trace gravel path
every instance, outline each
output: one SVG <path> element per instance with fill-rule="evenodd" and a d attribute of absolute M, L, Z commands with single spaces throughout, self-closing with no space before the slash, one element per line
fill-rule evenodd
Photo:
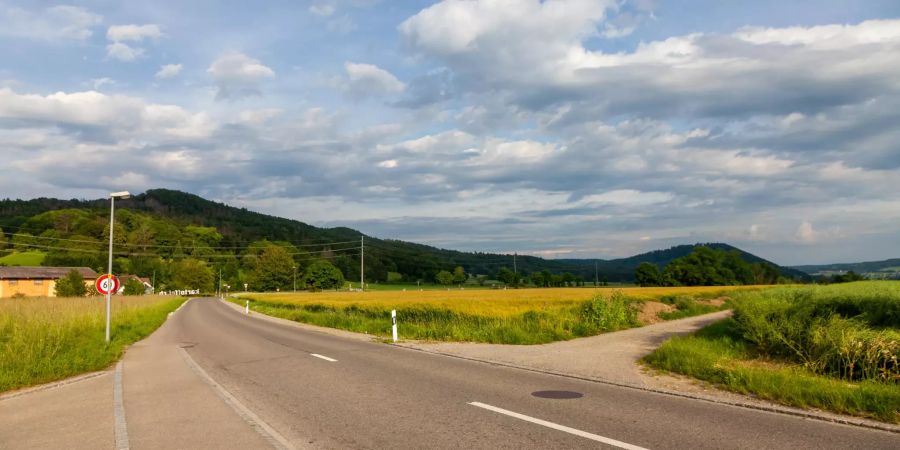
<path fill-rule="evenodd" d="M 591 337 L 540 345 L 512 345 L 468 343 L 407 342 L 400 345 L 432 352 L 581 377 L 641 386 L 657 386 L 659 382 L 645 374 L 637 363 L 640 358 L 651 352 L 667 339 L 676 335 L 687 334 L 730 315 L 730 310 L 683 319 L 670 321 Z"/>

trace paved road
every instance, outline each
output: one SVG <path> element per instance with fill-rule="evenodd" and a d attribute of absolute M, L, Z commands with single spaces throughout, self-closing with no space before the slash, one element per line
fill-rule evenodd
<path fill-rule="evenodd" d="M 296 447 L 331 448 L 609 448 L 633 446 L 657 449 L 714 448 L 818 448 L 897 448 L 900 439 L 894 434 L 622 388 L 434 355 L 400 347 L 343 338 L 247 316 L 216 300 L 194 300 L 166 324 L 192 357 L 209 375 Z M 536 398 L 531 393 L 544 390 L 576 391 L 584 397 L 564 400 Z M 137 418 L 130 403 L 131 379 L 126 372 L 125 403 L 130 428 Z"/>

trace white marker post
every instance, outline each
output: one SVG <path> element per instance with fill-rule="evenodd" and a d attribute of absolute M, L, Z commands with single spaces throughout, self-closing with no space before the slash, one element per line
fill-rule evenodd
<path fill-rule="evenodd" d="M 245 307 L 245 314 L 249 314 L 249 300 L 246 300 Z"/>
<path fill-rule="evenodd" d="M 398 339 L 397 321 L 396 316 L 396 310 L 392 310 L 391 314 L 392 320 L 392 332 L 393 342 L 397 343 Z"/>

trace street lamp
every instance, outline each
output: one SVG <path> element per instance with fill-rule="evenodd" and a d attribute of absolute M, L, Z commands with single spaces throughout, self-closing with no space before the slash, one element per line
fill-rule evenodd
<path fill-rule="evenodd" d="M 111 193 L 110 195 L 111 207 L 110 214 L 109 237 L 108 274 L 110 278 L 112 275 L 113 249 L 114 221 L 114 202 L 116 198 L 123 199 L 127 199 L 131 197 L 130 193 L 126 191 Z M 106 300 L 106 318 L 105 339 L 108 344 L 110 341 L 110 314 L 112 289 L 107 289 Z M 111 282 L 108 286 L 112 286 Z"/>

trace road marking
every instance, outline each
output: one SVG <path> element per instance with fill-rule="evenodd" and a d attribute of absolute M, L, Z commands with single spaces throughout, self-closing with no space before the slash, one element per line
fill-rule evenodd
<path fill-rule="evenodd" d="M 232 407 L 232 409 L 274 447 L 280 450 L 293 450 L 297 448 L 294 445 L 245 406 L 235 397 L 222 386 L 216 382 L 198 365 L 184 348 L 179 348 L 183 358 L 193 371 L 212 387 L 214 391 L 225 403 Z"/>
<path fill-rule="evenodd" d="M 116 450 L 129 450 L 129 443 L 123 398 L 122 378 L 123 368 L 123 363 L 121 360 L 116 366 L 114 380 L 114 426 Z"/>
<path fill-rule="evenodd" d="M 529 422 L 572 434 L 574 435 L 628 450 L 648 450 L 644 448 L 594 434 L 525 415 L 493 406 L 478 402 L 470 402 L 468 404 Z"/>
<path fill-rule="evenodd" d="M 329 357 L 317 354 L 311 354 L 311 356 L 325 360 L 331 362 L 337 362 L 337 360 Z"/>

